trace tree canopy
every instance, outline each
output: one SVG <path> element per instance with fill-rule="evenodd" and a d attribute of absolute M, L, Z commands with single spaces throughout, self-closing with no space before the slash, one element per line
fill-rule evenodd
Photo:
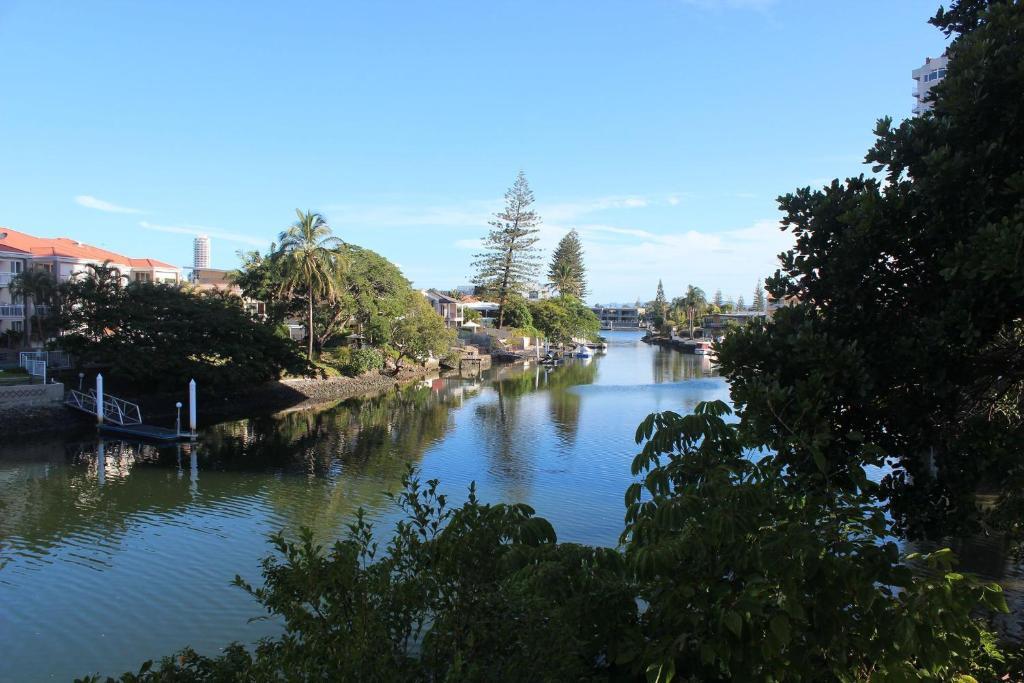
<path fill-rule="evenodd" d="M 208 390 L 214 392 L 249 386 L 278 378 L 283 371 L 298 373 L 307 371 L 308 366 L 298 354 L 294 343 L 275 334 L 272 328 L 253 319 L 243 308 L 239 298 L 217 294 L 198 294 L 171 285 L 136 283 L 125 286 L 118 280 L 104 281 L 101 276 L 76 278 L 62 286 L 61 326 L 64 332 L 57 343 L 82 363 L 94 363 L 108 368 L 116 379 L 141 387 L 180 388 L 193 378 Z"/>

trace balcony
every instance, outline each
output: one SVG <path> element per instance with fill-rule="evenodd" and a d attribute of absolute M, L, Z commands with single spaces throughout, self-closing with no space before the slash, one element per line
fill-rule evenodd
<path fill-rule="evenodd" d="M 25 316 L 25 306 L 20 304 L 0 304 L 0 319 L 23 319 Z"/>
<path fill-rule="evenodd" d="M 52 310 L 52 306 L 45 304 L 37 304 L 39 305 L 34 305 L 32 311 L 33 315 L 43 316 L 47 316 L 51 314 Z"/>

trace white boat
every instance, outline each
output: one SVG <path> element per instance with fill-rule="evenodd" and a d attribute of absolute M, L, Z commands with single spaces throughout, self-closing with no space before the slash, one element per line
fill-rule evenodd
<path fill-rule="evenodd" d="M 712 343 L 704 341 L 705 342 L 698 342 L 694 350 L 695 355 L 709 356 L 714 354 Z"/>
<path fill-rule="evenodd" d="M 586 358 L 588 359 L 593 357 L 593 351 L 586 346 L 581 344 L 575 350 L 573 355 L 577 358 Z"/>

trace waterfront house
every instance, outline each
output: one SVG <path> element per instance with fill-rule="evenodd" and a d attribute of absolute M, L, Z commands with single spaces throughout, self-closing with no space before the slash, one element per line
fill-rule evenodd
<path fill-rule="evenodd" d="M 24 332 L 32 315 L 49 315 L 49 308 L 43 303 L 25 301 L 12 295 L 10 283 L 20 273 L 30 269 L 40 269 L 51 273 L 57 282 L 63 282 L 88 270 L 88 265 L 99 265 L 108 262 L 131 282 L 143 282 L 177 284 L 182 281 L 181 271 L 178 267 L 150 258 L 134 258 L 67 238 L 41 238 L 0 226 L 0 335 L 8 331 Z"/>
<path fill-rule="evenodd" d="M 422 293 L 434 309 L 444 320 L 446 327 L 451 328 L 457 328 L 461 326 L 464 320 L 464 308 L 462 302 L 450 296 L 431 289 L 432 290 L 422 290 Z"/>
<path fill-rule="evenodd" d="M 646 312 L 646 308 L 636 306 L 618 307 L 595 306 L 590 309 L 598 317 L 602 330 L 621 330 L 636 329 L 642 326 Z"/>
<path fill-rule="evenodd" d="M 245 296 L 241 287 L 232 280 L 231 275 L 232 271 L 219 269 L 194 267 L 189 279 L 192 285 L 196 290 L 209 292 L 214 291 L 230 294 L 241 299 L 245 310 L 255 317 L 263 317 L 266 312 L 266 303 Z"/>
<path fill-rule="evenodd" d="M 480 322 L 485 326 L 493 326 L 497 320 L 500 306 L 495 302 L 481 300 L 475 297 L 464 297 L 463 304 L 464 309 L 471 309 L 479 313 L 481 317 Z"/>
<path fill-rule="evenodd" d="M 751 320 L 760 319 L 765 319 L 767 314 L 763 311 L 757 311 L 750 310 L 730 313 L 713 313 L 704 316 L 702 322 L 703 337 L 716 337 L 724 335 L 730 327 L 735 327 L 744 325 Z"/>

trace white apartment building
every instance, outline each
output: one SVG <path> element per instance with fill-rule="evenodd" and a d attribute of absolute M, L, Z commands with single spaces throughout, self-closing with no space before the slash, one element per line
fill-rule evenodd
<path fill-rule="evenodd" d="M 79 273 L 85 272 L 88 264 L 98 265 L 108 262 L 132 282 L 150 282 L 176 284 L 182 282 L 181 270 L 175 266 L 149 258 L 131 258 L 68 238 L 41 238 L 0 226 L 0 336 L 9 330 L 24 332 L 31 316 L 37 313 L 44 315 L 49 312 L 44 305 L 35 305 L 11 294 L 11 281 L 20 273 L 30 269 L 41 269 L 52 273 L 58 282 L 65 281 Z"/>
<path fill-rule="evenodd" d="M 211 247 L 208 235 L 199 235 L 194 240 L 194 256 L 193 265 L 194 269 L 210 269 L 210 264 Z"/>
<path fill-rule="evenodd" d="M 912 71 L 912 76 L 918 85 L 913 93 L 916 102 L 913 110 L 913 114 L 920 114 L 932 109 L 932 104 L 924 100 L 934 86 L 946 76 L 948 59 L 945 55 L 937 58 L 927 58 L 924 65 Z"/>

